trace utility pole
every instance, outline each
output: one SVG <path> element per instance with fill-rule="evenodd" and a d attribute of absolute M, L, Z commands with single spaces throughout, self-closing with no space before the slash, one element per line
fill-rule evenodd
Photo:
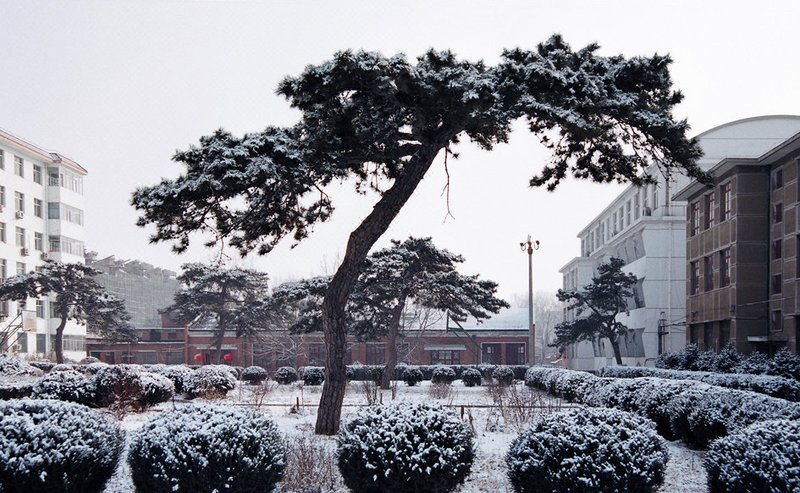
<path fill-rule="evenodd" d="M 529 314 L 529 344 L 528 359 L 531 366 L 535 365 L 535 326 L 533 318 L 534 313 L 533 300 L 533 264 L 532 257 L 533 251 L 539 249 L 539 240 L 532 241 L 531 235 L 528 235 L 526 242 L 521 242 L 520 247 L 523 252 L 527 251 L 529 262 L 529 280 L 528 284 L 529 290 L 528 304 Z"/>

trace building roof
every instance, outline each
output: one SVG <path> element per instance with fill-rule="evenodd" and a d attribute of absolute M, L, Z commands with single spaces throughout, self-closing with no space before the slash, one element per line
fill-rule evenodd
<path fill-rule="evenodd" d="M 88 174 L 87 170 L 75 161 L 57 152 L 48 151 L 39 146 L 0 128 L 0 141 L 4 141 L 12 145 L 23 149 L 33 155 L 43 160 L 52 164 L 64 164 L 82 174 Z"/>

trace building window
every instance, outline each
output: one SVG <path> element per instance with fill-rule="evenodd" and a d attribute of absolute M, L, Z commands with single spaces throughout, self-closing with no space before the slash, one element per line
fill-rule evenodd
<path fill-rule="evenodd" d="M 36 300 L 36 314 L 37 318 L 41 318 L 42 319 L 46 318 L 45 313 L 45 301 L 43 300 Z"/>
<path fill-rule="evenodd" d="M 721 185 L 720 188 L 721 203 L 720 216 L 720 223 L 730 219 L 732 216 L 732 200 L 731 181 Z"/>
<path fill-rule="evenodd" d="M 690 262 L 690 294 L 694 295 L 699 294 L 699 284 L 700 270 L 700 266 L 698 261 Z"/>
<path fill-rule="evenodd" d="M 630 200 L 626 202 L 625 207 L 625 223 L 626 227 L 630 225 L 631 221 L 631 202 Z"/>
<path fill-rule="evenodd" d="M 0 170 L 4 170 L 5 168 L 5 162 L 4 160 L 5 156 L 4 151 L 0 149 Z"/>
<path fill-rule="evenodd" d="M 15 174 L 16 174 L 21 177 L 24 177 L 24 162 L 22 158 L 18 156 L 14 156 L 15 168 Z"/>
<path fill-rule="evenodd" d="M 83 225 L 83 212 L 82 210 L 65 204 L 56 202 L 48 202 L 48 219 L 62 219 L 79 225 Z"/>
<path fill-rule="evenodd" d="M 26 272 L 26 266 L 24 262 L 16 262 L 16 275 L 24 275 Z"/>
<path fill-rule="evenodd" d="M 771 313 L 771 329 L 774 331 L 783 331 L 783 318 L 781 310 L 773 310 Z"/>
<path fill-rule="evenodd" d="M 309 344 L 309 360 L 308 364 L 311 366 L 324 366 L 326 359 L 326 349 L 324 344 L 318 343 Z"/>
<path fill-rule="evenodd" d="M 7 277 L 7 263 L 6 259 L 0 259 L 0 282 L 4 282 Z"/>
<path fill-rule="evenodd" d="M 713 270 L 714 269 L 713 262 L 713 256 L 708 256 L 704 258 L 704 273 L 705 287 L 705 291 L 710 291 L 714 289 L 714 285 Z"/>
<path fill-rule="evenodd" d="M 33 181 L 38 184 L 42 184 L 43 176 L 42 168 L 40 165 L 34 164 L 33 167 Z"/>
<path fill-rule="evenodd" d="M 699 202 L 694 202 L 690 204 L 690 236 L 696 236 L 700 231 L 700 213 Z"/>
<path fill-rule="evenodd" d="M 43 218 L 43 204 L 41 200 L 39 199 L 34 198 L 33 202 L 34 206 L 34 216 L 36 217 Z"/>
<path fill-rule="evenodd" d="M 34 236 L 34 248 L 38 251 L 42 251 L 44 250 L 43 239 L 43 234 L 35 231 Z"/>
<path fill-rule="evenodd" d="M 506 346 L 506 365 L 523 365 L 527 363 L 526 359 L 525 348 L 525 343 L 507 343 Z"/>
<path fill-rule="evenodd" d="M 166 364 L 170 365 L 181 364 L 185 364 L 184 353 L 181 351 L 166 351 Z"/>
<path fill-rule="evenodd" d="M 78 256 L 84 256 L 84 246 L 83 242 L 64 236 L 49 236 L 49 252 L 60 252 Z"/>
<path fill-rule="evenodd" d="M 55 167 L 50 167 L 48 170 L 48 186 L 59 186 L 70 190 L 79 194 L 83 194 L 83 188 L 82 177 L 69 171 Z"/>
<path fill-rule="evenodd" d="M 435 350 L 431 352 L 431 365 L 457 365 L 461 364 L 460 355 L 460 351 L 454 350 Z"/>
<path fill-rule="evenodd" d="M 638 189 L 633 199 L 634 201 L 633 209 L 634 215 L 634 220 L 635 220 L 639 219 L 640 215 L 640 198 Z"/>
<path fill-rule="evenodd" d="M 716 223 L 715 218 L 715 193 L 713 192 L 705 195 L 705 229 L 708 229 L 714 227 Z"/>
<path fill-rule="evenodd" d="M 85 340 L 84 336 L 74 335 L 64 335 L 63 338 L 63 349 L 66 351 L 78 351 L 85 352 Z M 152 353 L 155 354 L 155 352 Z"/>
<path fill-rule="evenodd" d="M 774 189 L 778 189 L 782 187 L 783 187 L 783 172 L 781 167 L 773 172 L 772 179 L 773 190 Z"/>
<path fill-rule="evenodd" d="M 7 242 L 6 229 L 6 224 L 2 222 L 0 222 L 0 242 L 5 243 Z"/>
<path fill-rule="evenodd" d="M 20 227 L 16 227 L 16 246 L 25 248 L 24 247 L 26 246 L 25 237 L 25 229 Z"/>
<path fill-rule="evenodd" d="M 657 209 L 658 207 L 658 194 L 657 185 L 653 183 L 652 188 L 652 196 L 653 210 Z"/>
<path fill-rule="evenodd" d="M 15 191 L 15 210 L 18 212 L 23 212 L 24 214 L 25 208 L 25 198 L 23 193 Z"/>
<path fill-rule="evenodd" d="M 777 239 L 772 242 L 772 258 L 774 259 L 778 259 L 782 258 L 782 241 L 781 239 Z"/>
<path fill-rule="evenodd" d="M 492 343 L 490 344 L 482 344 L 481 359 L 481 363 L 488 364 L 500 364 L 501 362 L 500 353 L 501 345 Z"/>
<path fill-rule="evenodd" d="M 783 218 L 783 208 L 782 203 L 776 203 L 773 207 L 773 223 L 777 224 L 778 223 L 782 222 Z"/>
<path fill-rule="evenodd" d="M 782 293 L 782 275 L 780 274 L 774 274 L 772 277 L 772 294 L 778 294 Z"/>
<path fill-rule="evenodd" d="M 367 343 L 366 348 L 366 363 L 369 365 L 380 365 L 385 364 L 385 344 L 381 343 Z"/>
<path fill-rule="evenodd" d="M 0 185 L 0 206 L 5 207 L 6 203 L 5 186 Z"/>
<path fill-rule="evenodd" d="M 730 285 L 730 248 L 720 251 L 720 265 L 719 269 L 720 277 L 720 287 L 724 287 Z"/>

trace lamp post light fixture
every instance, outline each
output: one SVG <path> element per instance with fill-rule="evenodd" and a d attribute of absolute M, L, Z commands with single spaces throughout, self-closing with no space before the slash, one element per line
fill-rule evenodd
<path fill-rule="evenodd" d="M 521 242 L 520 247 L 523 252 L 527 252 L 528 255 L 529 273 L 528 285 L 529 289 L 528 305 L 529 315 L 529 342 L 528 361 L 531 366 L 535 365 L 535 326 L 533 318 L 534 313 L 533 302 L 533 264 L 532 257 L 533 251 L 539 249 L 539 241 L 537 240 L 532 241 L 531 235 L 528 235 L 526 242 Z"/>

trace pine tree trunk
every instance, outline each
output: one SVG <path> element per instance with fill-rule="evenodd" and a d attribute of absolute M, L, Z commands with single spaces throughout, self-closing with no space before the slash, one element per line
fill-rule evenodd
<path fill-rule="evenodd" d="M 399 328 L 406 301 L 402 300 L 393 310 L 390 322 L 388 329 L 385 368 L 382 376 L 381 385 L 381 389 L 389 389 L 391 385 L 391 381 L 394 377 L 396 367 L 398 358 L 397 349 L 397 341 L 399 333 Z"/>
<path fill-rule="evenodd" d="M 371 248 L 383 234 L 408 200 L 431 165 L 438 152 L 446 143 L 450 133 L 443 134 L 442 142 L 424 145 L 410 161 L 405 164 L 405 170 L 389 189 L 384 193 L 371 212 L 350 235 L 344 257 L 341 264 L 331 280 L 322 304 L 322 318 L 324 339 L 327 353 L 325 377 L 319 405 L 315 430 L 316 434 L 333 435 L 339 432 L 342 405 L 346 384 L 346 373 L 344 361 L 347 329 L 345 310 L 348 299 L 361 271 L 362 265 Z"/>
<path fill-rule="evenodd" d="M 617 365 L 621 366 L 622 364 L 621 353 L 619 343 L 617 339 L 610 339 L 611 346 L 612 346 L 615 358 Z"/>
<path fill-rule="evenodd" d="M 54 349 L 56 356 L 56 362 L 59 364 L 64 363 L 63 346 L 63 336 L 68 317 L 62 314 L 61 321 L 59 325 L 56 329 L 56 334 L 54 343 L 55 345 Z"/>

